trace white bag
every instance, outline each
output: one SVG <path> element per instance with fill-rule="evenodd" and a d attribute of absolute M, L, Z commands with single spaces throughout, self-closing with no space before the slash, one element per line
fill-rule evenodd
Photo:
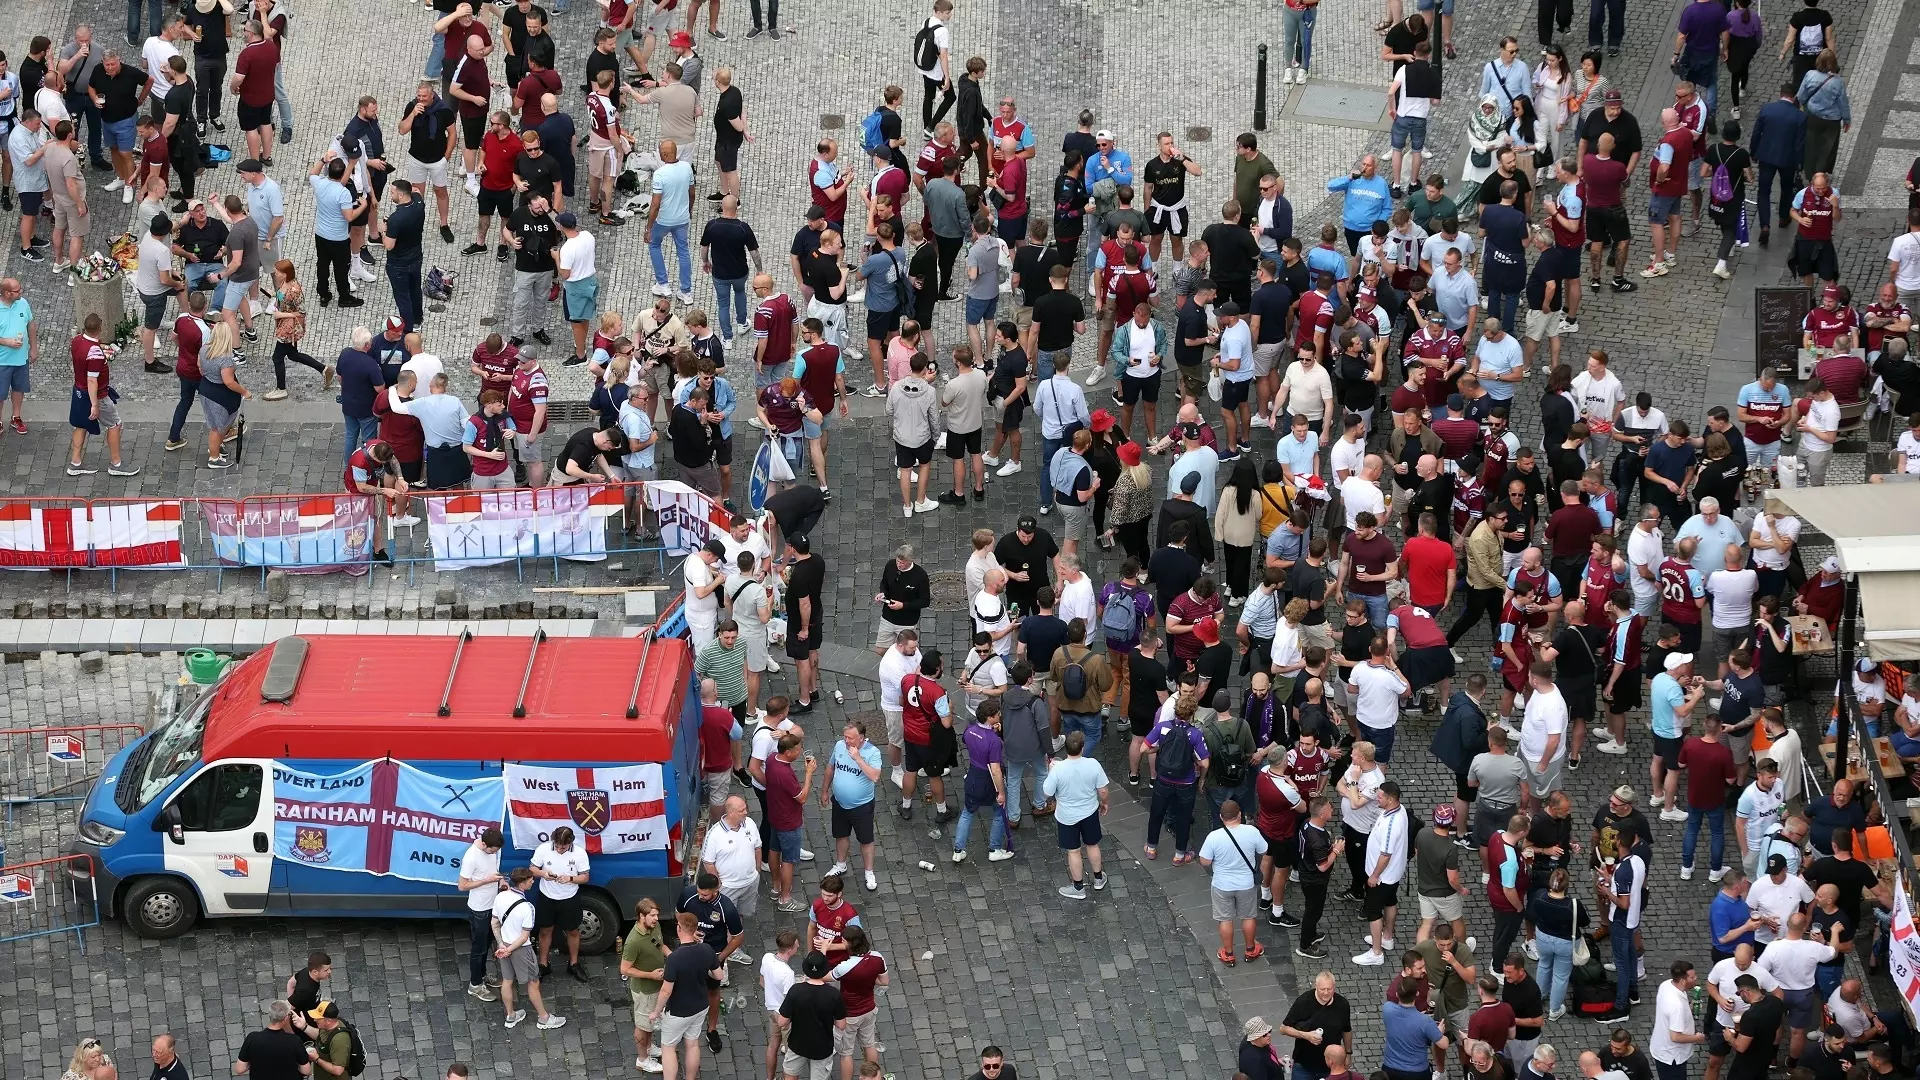
<path fill-rule="evenodd" d="M 1209 378 L 1207 385 L 1207 394 L 1210 401 L 1217 403 L 1222 402 L 1224 390 L 1224 377 L 1222 372 L 1216 369 Z"/>
<path fill-rule="evenodd" d="M 767 636 L 769 645 L 779 645 L 785 642 L 787 634 L 787 621 L 785 617 L 776 615 L 769 618 L 767 622 Z"/>
<path fill-rule="evenodd" d="M 785 455 L 780 437 L 770 434 L 769 475 L 769 481 L 777 483 L 791 482 L 796 478 L 792 465 Z"/>

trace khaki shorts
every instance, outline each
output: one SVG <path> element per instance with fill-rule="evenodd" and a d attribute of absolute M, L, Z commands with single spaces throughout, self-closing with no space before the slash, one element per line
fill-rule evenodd
<path fill-rule="evenodd" d="M 613 147 L 594 149 L 587 149 L 586 154 L 590 179 L 599 179 L 612 175 L 618 171 L 615 167 L 616 151 Z"/>
<path fill-rule="evenodd" d="M 1254 370 L 1256 378 L 1263 378 L 1272 375 L 1287 343 L 1281 342 L 1268 345 L 1256 345 L 1253 352 Z"/>
<path fill-rule="evenodd" d="M 817 1060 L 806 1058 L 793 1052 L 789 1049 L 782 1049 L 782 1068 L 783 1076 L 805 1080 L 830 1080 L 835 1060 L 833 1056 Z"/>
<path fill-rule="evenodd" d="M 847 1017 L 845 1026 L 835 1031 L 835 1056 L 840 1057 L 852 1057 L 859 1051 L 878 1048 L 877 1027 L 878 1012 L 877 1008 L 861 1015 Z"/>
<path fill-rule="evenodd" d="M 876 620 L 872 647 L 877 651 L 883 651 L 895 644 L 899 633 L 904 630 L 913 629 L 917 631 L 917 627 L 897 625 L 889 622 L 882 617 L 877 616 Z"/>
<path fill-rule="evenodd" d="M 708 1009 L 702 1009 L 692 1016 L 682 1017 L 667 1013 L 662 1014 L 659 1032 L 661 1046 L 677 1046 L 685 1042 L 699 1038 L 704 1030 Z"/>
<path fill-rule="evenodd" d="M 79 214 L 76 204 L 70 200 L 56 197 L 53 201 L 54 213 L 54 228 L 65 232 L 68 236 L 84 238 L 87 234 L 91 216 Z"/>
<path fill-rule="evenodd" d="M 1462 920 L 1464 910 L 1464 898 L 1457 892 L 1445 896 L 1435 897 L 1422 894 L 1418 896 L 1419 913 L 1422 920 L 1436 919 L 1450 922 Z"/>
<path fill-rule="evenodd" d="M 885 724 L 887 745 L 894 747 L 904 747 L 904 713 L 902 709 L 886 709 L 882 709 Z"/>
<path fill-rule="evenodd" d="M 1023 306 L 1015 309 L 1014 316 L 1014 321 L 1017 331 L 1023 336 L 1031 326 L 1033 321 L 1033 308 L 1028 306 Z"/>
<path fill-rule="evenodd" d="M 1333 647 L 1333 638 L 1328 623 L 1304 625 L 1301 629 L 1302 633 L 1301 644 L 1302 649 L 1315 644 L 1330 651 Z"/>
<path fill-rule="evenodd" d="M 514 476 L 511 469 L 491 476 L 475 473 L 469 478 L 468 487 L 473 490 L 507 490 L 515 487 Z"/>
<path fill-rule="evenodd" d="M 545 461 L 540 447 L 539 436 L 515 434 L 514 443 L 520 461 L 524 464 L 538 463 Z"/>
<path fill-rule="evenodd" d="M 430 163 L 420 161 L 409 154 L 405 159 L 403 170 L 404 178 L 417 188 L 424 184 L 434 188 L 445 189 L 448 185 L 449 166 L 445 159 Z"/>
<path fill-rule="evenodd" d="M 709 806 L 723 806 L 730 794 L 732 775 L 730 770 L 723 769 L 716 772 L 703 772 L 706 801 Z"/>
<path fill-rule="evenodd" d="M 1560 311 L 1534 311 L 1527 312 L 1524 335 L 1529 340 L 1537 342 L 1547 339 L 1560 337 L 1563 318 Z"/>
<path fill-rule="evenodd" d="M 1198 400 L 1205 400 L 1209 368 L 1203 364 L 1188 366 L 1178 366 L 1180 392 L 1183 397 Z"/>
<path fill-rule="evenodd" d="M 775 665 L 770 656 L 765 632 L 763 627 L 758 633 L 741 632 L 739 638 L 747 650 L 746 666 L 748 670 L 757 673 L 768 673 L 775 670 Z"/>
<path fill-rule="evenodd" d="M 650 1016 L 653 1006 L 657 1000 L 657 994 L 644 994 L 630 990 L 632 1005 L 634 1030 L 656 1034 L 660 1029 L 660 1018 Z"/>

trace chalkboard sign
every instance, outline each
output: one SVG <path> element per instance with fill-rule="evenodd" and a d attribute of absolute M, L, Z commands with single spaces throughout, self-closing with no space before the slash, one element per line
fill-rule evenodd
<path fill-rule="evenodd" d="M 1754 334 L 1756 375 L 1760 369 L 1771 365 L 1791 379 L 1796 369 L 1797 355 L 1803 338 L 1802 325 L 1811 304 L 1811 291 L 1803 286 L 1783 286 L 1779 287 L 1756 287 L 1754 291 Z"/>

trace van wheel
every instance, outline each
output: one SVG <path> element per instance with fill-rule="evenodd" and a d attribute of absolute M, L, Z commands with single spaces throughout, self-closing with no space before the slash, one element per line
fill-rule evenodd
<path fill-rule="evenodd" d="M 180 936 L 192 928 L 199 914 L 199 906 L 193 891 L 185 882 L 175 878 L 156 876 L 138 880 L 127 891 L 121 905 L 124 920 L 138 936 L 150 939 L 166 939 Z"/>
<path fill-rule="evenodd" d="M 614 949 L 621 929 L 621 923 L 613 902 L 606 894 L 596 891 L 583 893 L 583 906 L 580 929 L 582 954 L 607 952 Z"/>

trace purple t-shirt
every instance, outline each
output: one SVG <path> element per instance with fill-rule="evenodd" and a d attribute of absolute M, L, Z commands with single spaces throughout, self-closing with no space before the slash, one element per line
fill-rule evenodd
<path fill-rule="evenodd" d="M 1186 776 L 1175 776 L 1157 773 L 1157 778 L 1177 785 L 1191 785 L 1198 780 L 1198 763 L 1209 759 L 1205 738 L 1197 726 L 1189 724 L 1183 727 L 1192 750 L 1196 765 L 1186 772 Z M 1162 719 L 1155 724 L 1146 738 L 1147 745 L 1157 750 L 1162 741 L 1168 737 L 1177 722 L 1171 719 Z"/>
<path fill-rule="evenodd" d="M 965 783 L 966 807 L 973 808 L 991 805 L 996 802 L 997 792 L 989 767 L 1003 764 L 1003 740 L 988 724 L 976 723 L 967 728 L 963 737 L 969 765 Z"/>
<path fill-rule="evenodd" d="M 1716 0 L 1696 0 L 1687 5 L 1680 17 L 1678 29 L 1686 38 L 1686 52 L 1694 57 L 1703 59 L 1709 55 L 1718 53 L 1720 35 L 1728 29 L 1728 17 L 1726 8 Z"/>
<path fill-rule="evenodd" d="M 1131 635 L 1122 639 L 1107 637 L 1108 646 L 1129 653 L 1139 644 L 1141 629 L 1147 621 L 1157 615 L 1151 591 L 1141 586 L 1129 586 L 1119 580 L 1111 581 L 1101 589 L 1098 599 L 1102 609 L 1112 604 L 1114 596 L 1124 589 L 1129 590 L 1133 593 L 1136 615 L 1134 630 Z"/>

